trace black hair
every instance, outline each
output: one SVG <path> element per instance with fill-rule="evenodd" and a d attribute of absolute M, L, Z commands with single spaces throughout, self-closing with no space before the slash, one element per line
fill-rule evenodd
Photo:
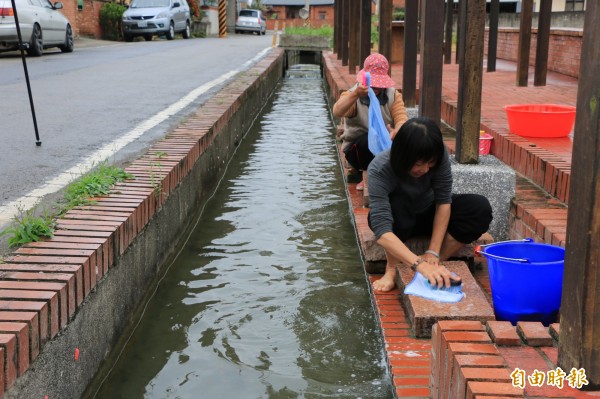
<path fill-rule="evenodd" d="M 444 144 L 440 128 L 433 120 L 426 118 L 412 118 L 405 122 L 399 130 L 392 143 L 390 158 L 391 164 L 395 174 L 399 176 L 405 175 L 409 172 L 416 162 L 421 161 L 426 162 L 433 161 L 435 165 L 431 168 L 436 169 L 444 155 Z"/>

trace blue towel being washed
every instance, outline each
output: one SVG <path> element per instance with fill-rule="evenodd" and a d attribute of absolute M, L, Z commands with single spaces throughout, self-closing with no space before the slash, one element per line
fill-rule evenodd
<path fill-rule="evenodd" d="M 462 291 L 462 285 L 458 286 L 455 286 L 439 288 L 436 286 L 431 286 L 428 280 L 421 274 L 417 271 L 414 278 L 406 287 L 404 291 L 405 294 L 414 295 L 441 302 L 458 302 L 464 297 L 464 293 Z"/>

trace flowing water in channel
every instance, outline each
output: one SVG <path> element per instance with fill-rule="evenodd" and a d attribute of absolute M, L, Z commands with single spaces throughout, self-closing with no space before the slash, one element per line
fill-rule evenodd
<path fill-rule="evenodd" d="M 284 78 L 268 106 L 241 143 L 214 197 L 210 200 L 183 251 L 170 268 L 120 358 L 97 393 L 96 398 L 251 398 L 393 398 L 392 387 L 386 370 L 384 351 L 358 249 L 335 147 L 334 130 L 324 95 L 323 83 L 315 65 L 316 77 Z"/>

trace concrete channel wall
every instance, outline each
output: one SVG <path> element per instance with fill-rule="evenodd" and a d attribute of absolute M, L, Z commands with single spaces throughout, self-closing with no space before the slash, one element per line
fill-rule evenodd
<path fill-rule="evenodd" d="M 194 226 L 190 225 L 214 190 L 237 145 L 265 104 L 283 75 L 285 67 L 284 50 L 275 48 L 253 67 L 237 76 L 193 115 L 151 148 L 142 158 L 150 156 L 159 149 L 167 154 L 159 171 L 155 168 L 154 173 L 161 176 L 159 196 L 152 189 L 123 225 L 116 229 L 109 249 L 104 245 L 104 260 L 110 251 L 114 251 L 114 258 L 103 273 L 101 264 L 99 273 L 82 271 L 83 276 L 91 281 L 91 289 L 85 290 L 83 299 L 55 335 L 41 341 L 39 355 L 32 355 L 29 362 L 22 361 L 21 353 L 27 353 L 15 348 L 1 361 L 7 381 L 0 381 L 5 391 L 4 398 L 79 398 L 122 336 L 131 329 L 132 316 L 141 311 L 140 306 L 153 289 L 164 268 L 177 252 L 179 241 Z M 21 337 L 20 348 L 29 342 Z M 66 303 L 60 314 L 64 316 Z M 81 287 L 83 283 L 79 280 L 76 286 Z M 18 264 L 18 255 L 13 261 Z"/>

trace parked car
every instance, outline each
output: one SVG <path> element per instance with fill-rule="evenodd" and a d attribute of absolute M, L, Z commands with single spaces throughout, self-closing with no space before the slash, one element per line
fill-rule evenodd
<path fill-rule="evenodd" d="M 186 0 L 133 0 L 127 10 L 123 13 L 122 20 L 123 38 L 130 43 L 137 36 L 142 36 L 148 41 L 152 40 L 154 35 L 165 36 L 169 40 L 173 40 L 176 33 L 181 33 L 184 39 L 191 38 L 191 24 L 190 9 Z"/>
<path fill-rule="evenodd" d="M 48 0 L 15 0 L 16 7 L 22 41 L 26 49 L 27 54 L 33 56 L 41 56 L 45 48 L 57 47 L 63 52 L 72 52 L 74 48 L 73 33 L 71 26 L 67 18 L 59 11 L 64 5 L 60 2 L 52 3 Z M 0 0 L 0 51 L 9 51 L 19 49 L 19 42 L 15 18 L 11 0 Z"/>
<path fill-rule="evenodd" d="M 242 9 L 239 13 L 236 21 L 235 28 L 235 33 L 246 32 L 253 32 L 264 35 L 266 34 L 266 19 L 263 14 L 261 10 L 251 9 Z"/>

